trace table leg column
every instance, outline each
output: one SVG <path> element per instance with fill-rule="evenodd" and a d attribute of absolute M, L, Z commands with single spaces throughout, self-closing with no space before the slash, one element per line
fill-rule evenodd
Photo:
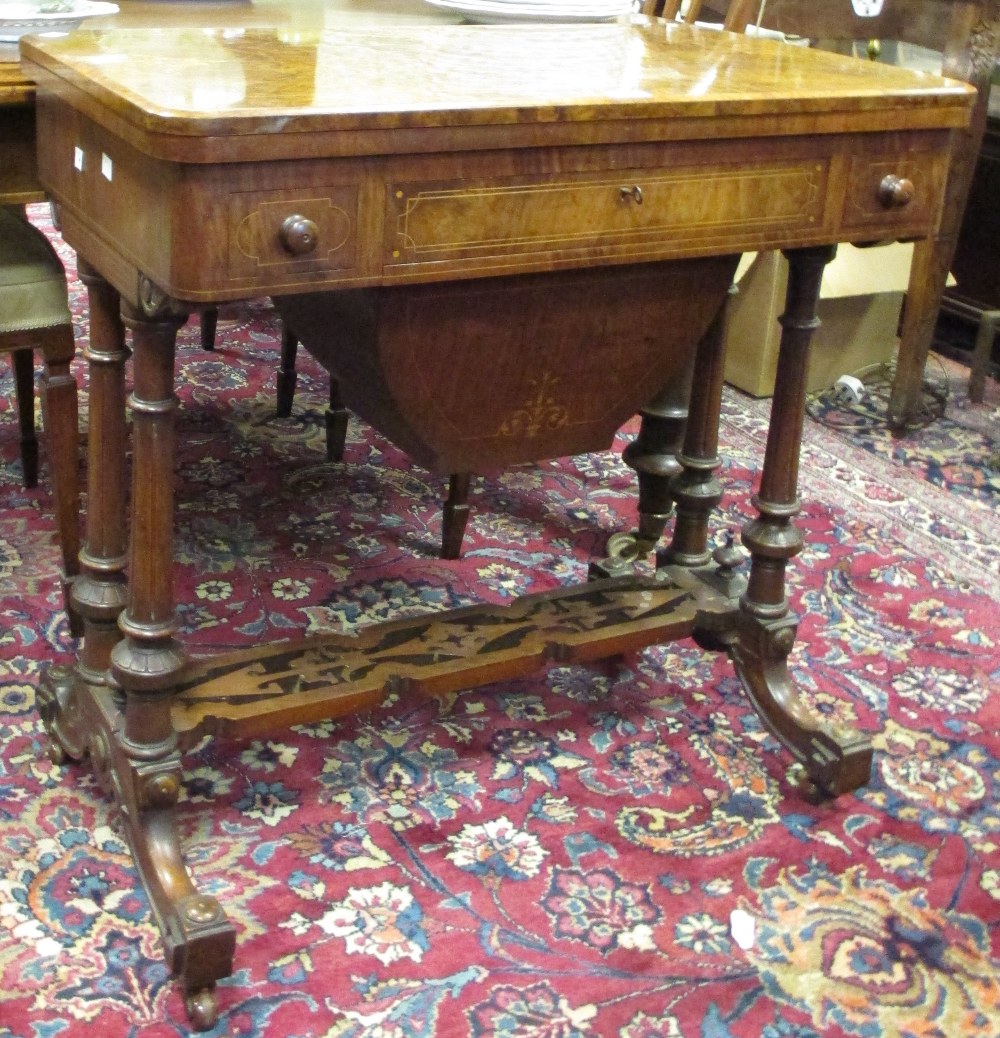
<path fill-rule="evenodd" d="M 673 512 L 672 479 L 682 471 L 677 457 L 684 435 L 695 356 L 692 351 L 691 361 L 678 379 L 659 392 L 652 402 L 642 409 L 639 435 L 624 450 L 623 459 L 637 474 L 639 491 L 638 500 L 638 525 L 636 531 L 613 533 L 607 540 L 606 557 L 591 561 L 589 569 L 590 580 L 632 574 L 636 564 L 654 550 Z"/>
<path fill-rule="evenodd" d="M 730 295 L 699 344 L 695 365 L 697 379 L 691 387 L 690 408 L 682 448 L 677 457 L 679 472 L 673 477 L 670 487 L 676 510 L 672 540 L 658 557 L 658 566 L 670 563 L 693 567 L 707 565 L 711 556 L 708 547 L 708 518 L 722 499 L 722 487 L 716 475 L 721 463 L 718 453 L 718 436 L 724 375 L 724 356 L 729 300 L 736 289 L 730 289 Z"/>
<path fill-rule="evenodd" d="M 79 570 L 80 530 L 78 388 L 71 366 L 76 350 L 72 326 L 60 326 L 47 332 L 43 346 L 44 372 L 41 387 L 41 398 L 46 446 L 52 477 L 53 496 L 64 572 L 64 594 L 71 633 L 75 638 L 83 634 L 79 619 L 73 609 L 70 597 L 70 587 Z"/>
<path fill-rule="evenodd" d="M 787 658 L 794 644 L 797 622 L 789 610 L 785 589 L 786 563 L 800 551 L 804 539 L 792 520 L 801 508 L 797 493 L 798 462 L 803 425 L 809 343 L 818 321 L 816 307 L 823 270 L 835 250 L 825 247 L 788 251 L 789 276 L 775 388 L 761 483 L 753 502 L 760 516 L 744 525 L 743 542 L 752 557 L 748 585 L 741 599 L 737 636 L 727 648 L 747 692 L 763 719 L 806 769 L 810 795 L 831 796 L 857 788 L 869 780 L 872 750 L 869 741 L 856 732 L 827 729 L 802 699 L 787 669 Z"/>
<path fill-rule="evenodd" d="M 641 411 L 641 422 L 638 437 L 623 451 L 623 460 L 636 471 L 639 486 L 638 529 L 634 534 L 624 535 L 634 538 L 634 557 L 645 555 L 655 548 L 673 511 L 672 480 L 682 469 L 677 457 L 683 441 L 695 362 L 694 353 L 682 374 L 657 394 L 653 401 Z M 614 553 L 609 542 L 609 553 Z"/>
<path fill-rule="evenodd" d="M 636 472 L 638 483 L 638 525 L 635 531 L 611 534 L 606 545 L 607 556 L 590 564 L 590 579 L 598 579 L 632 573 L 636 562 L 641 560 L 654 550 L 673 512 L 672 479 L 682 471 L 677 456 L 683 440 L 695 362 L 694 350 L 682 371 L 640 412 L 641 420 L 638 436 L 623 451 L 623 460 Z"/>
<path fill-rule="evenodd" d="M 216 898 L 198 892 L 183 861 L 174 812 L 181 787 L 180 756 L 171 717 L 172 697 L 186 657 L 177 639 L 173 587 L 174 457 L 174 362 L 176 333 L 185 318 L 170 311 L 150 317 L 124 307 L 125 324 L 131 329 L 134 353 L 132 522 L 129 561 L 129 602 L 118 623 L 125 638 L 116 644 L 111 656 L 111 676 L 125 693 L 124 715 L 118 726 L 111 758 L 129 842 L 163 934 L 168 963 L 183 984 L 193 1025 L 202 1030 L 214 1025 L 218 1012 L 214 982 L 231 972 L 236 935 Z"/>
<path fill-rule="evenodd" d="M 117 292 L 80 258 L 79 274 L 88 291 L 90 318 L 90 342 L 84 353 L 89 369 L 88 491 L 84 547 L 80 555 L 80 573 L 70 586 L 71 610 L 81 621 L 83 638 L 74 671 L 54 666 L 46 671 L 39 686 L 38 707 L 51 739 L 50 755 L 59 762 L 68 756 L 79 760 L 91 752 L 97 736 L 83 715 L 82 687 L 107 687 L 111 650 L 121 636 L 116 622 L 126 603 L 126 470 L 125 365 L 127 358 Z"/>

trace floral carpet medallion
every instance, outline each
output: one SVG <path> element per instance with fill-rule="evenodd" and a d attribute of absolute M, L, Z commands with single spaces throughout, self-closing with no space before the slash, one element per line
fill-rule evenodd
<path fill-rule="evenodd" d="M 995 1026 L 1000 1005 L 1000 979 L 991 952 L 989 927 L 970 915 L 930 907 L 925 890 L 902 890 L 890 882 L 869 880 L 861 866 L 853 866 L 836 876 L 826 866 L 813 864 L 805 870 L 782 869 L 774 885 L 762 890 L 752 909 L 761 921 L 759 940 L 748 955 L 758 967 L 767 990 L 804 1008 L 821 1034 L 834 1024 L 853 1034 L 878 1034 L 897 1038 L 929 1034 L 986 1034 Z"/>
<path fill-rule="evenodd" d="M 829 722 L 870 732 L 877 750 L 870 783 L 856 794 L 816 806 L 801 798 L 797 768 L 757 718 L 727 661 L 684 641 L 586 667 L 555 665 L 537 676 L 425 701 L 393 699 L 374 714 L 292 728 L 243 744 L 207 738 L 186 756 L 180 819 L 188 864 L 200 888 L 221 898 L 238 931 L 235 973 L 221 984 L 218 1038 L 997 1038 L 1000 1033 L 1000 570 L 995 476 L 985 466 L 1000 411 L 964 400 L 958 379 L 946 415 L 906 440 L 892 440 L 871 411 L 844 422 L 822 402 L 807 425 L 801 479 L 806 548 L 790 567 L 790 598 L 802 619 L 790 666 L 808 704 Z M 179 349 L 176 586 L 183 637 L 196 655 L 314 632 L 355 631 L 375 622 L 580 582 L 610 533 L 631 528 L 636 513 L 632 473 L 619 458 L 634 423 L 607 453 L 476 475 L 463 557 L 447 563 L 438 556 L 445 480 L 416 468 L 381 436 L 352 419 L 343 463 L 324 461 L 325 373 L 303 355 L 293 416 L 275 418 L 273 384 L 280 330 L 267 302 L 223 309 L 215 353 L 200 350 L 196 325 L 184 328 Z M 189 1033 L 181 997 L 163 965 L 160 938 L 115 817 L 86 764 L 52 765 L 34 701 L 42 665 L 70 660 L 48 488 L 22 489 L 8 367 L 0 373 L 0 1030 L 2 1038 L 162 1037 Z M 726 392 L 722 434 L 727 490 L 715 532 L 739 531 L 759 471 L 769 403 Z M 72 280 L 73 306 L 83 308 L 82 288 Z M 753 929 L 737 941 L 741 912 Z"/>

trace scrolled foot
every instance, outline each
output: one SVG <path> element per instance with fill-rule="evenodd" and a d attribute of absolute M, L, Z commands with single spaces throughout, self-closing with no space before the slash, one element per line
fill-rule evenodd
<path fill-rule="evenodd" d="M 56 764 L 64 764 L 68 758 L 79 760 L 86 756 L 88 745 L 87 724 L 80 706 L 79 691 L 75 672 L 71 668 L 53 664 L 43 671 L 36 696 L 36 704 L 49 740 L 48 754 L 51 761 Z"/>
<path fill-rule="evenodd" d="M 185 862 L 175 814 L 180 788 L 180 754 L 168 744 L 159 759 L 135 755 L 135 746 L 124 738 L 125 717 L 111 688 L 79 684 L 76 674 L 51 667 L 40 689 L 40 709 L 55 737 L 54 743 L 73 756 L 88 756 L 98 781 L 111 797 L 114 818 L 129 846 L 152 909 L 162 933 L 167 967 L 178 979 L 192 1007 L 192 1023 L 211 1027 L 217 1015 L 213 991 L 216 981 L 231 974 L 236 940 L 235 930 L 218 899 L 197 889 Z M 61 736 L 67 726 L 76 742 Z"/>
<path fill-rule="evenodd" d="M 800 786 L 804 797 L 811 802 L 817 802 L 859 789 L 870 781 L 873 751 L 870 740 L 861 733 L 827 726 L 815 715 L 804 701 L 787 668 L 787 657 L 794 643 L 796 621 L 788 616 L 776 621 L 767 621 L 744 614 L 740 618 L 737 637 L 726 647 L 745 690 L 762 719 L 805 769 L 805 776 Z"/>
<path fill-rule="evenodd" d="M 219 1011 L 219 1000 L 214 985 L 189 993 L 185 998 L 185 1004 L 188 1017 L 193 1028 L 197 1031 L 206 1031 L 212 1029 L 217 1023 Z"/>

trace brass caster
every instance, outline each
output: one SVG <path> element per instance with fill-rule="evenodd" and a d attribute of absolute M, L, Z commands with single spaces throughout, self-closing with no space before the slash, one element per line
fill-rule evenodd
<path fill-rule="evenodd" d="M 640 535 L 636 529 L 629 534 L 614 534 L 607 540 L 606 555 L 622 563 L 633 563 L 649 554 L 656 545 Z"/>
<path fill-rule="evenodd" d="M 828 802 L 833 798 L 832 794 L 810 777 L 805 775 L 800 781 L 798 785 L 798 791 L 800 796 L 808 803 L 815 806 Z"/>
<path fill-rule="evenodd" d="M 186 996 L 185 1003 L 189 1019 L 194 1029 L 198 1031 L 207 1031 L 214 1027 L 218 1020 L 219 1006 L 218 999 L 214 985 L 191 993 Z"/>
<path fill-rule="evenodd" d="M 62 745 L 53 737 L 49 735 L 46 753 L 50 761 L 53 765 L 60 766 L 66 763 L 68 759 L 68 755 Z"/>
<path fill-rule="evenodd" d="M 635 532 L 611 534 L 606 543 L 606 556 L 600 559 L 592 561 L 589 568 L 589 579 L 593 580 L 634 575 L 637 563 L 651 551 L 653 546 Z"/>

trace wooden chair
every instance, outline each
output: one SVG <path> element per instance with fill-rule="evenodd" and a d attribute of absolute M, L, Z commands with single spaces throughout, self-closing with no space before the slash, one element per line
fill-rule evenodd
<path fill-rule="evenodd" d="M 282 332 L 282 345 L 276 384 L 276 413 L 278 417 L 288 417 L 291 413 L 297 381 L 296 365 L 298 342 L 295 336 L 283 327 Z M 337 379 L 331 377 L 328 409 L 326 415 L 326 456 L 328 461 L 342 461 L 349 415 L 341 400 Z M 218 312 L 217 308 L 207 308 L 200 313 L 200 334 L 202 348 L 207 351 L 214 351 L 217 328 Z"/>
<path fill-rule="evenodd" d="M 63 265 L 43 233 L 28 222 L 21 209 L 0 207 L 0 353 L 10 354 L 14 372 L 21 441 L 20 447 L 24 485 L 30 488 L 38 483 L 38 448 L 34 416 L 34 350 L 42 354 L 45 370 L 41 385 L 47 457 L 51 473 L 54 505 L 66 582 L 78 573 L 79 534 L 78 423 L 77 385 L 69 367 L 76 351 Z"/>
<path fill-rule="evenodd" d="M 469 514 L 468 495 L 471 477 L 467 472 L 450 474 L 448 494 L 443 506 L 441 548 L 441 558 L 456 559 L 460 557 Z M 326 460 L 333 462 L 343 461 L 349 413 L 342 400 L 338 378 L 330 375 L 329 398 L 325 419 Z M 288 417 L 292 411 L 297 377 L 296 367 L 298 340 L 290 330 L 282 326 L 282 345 L 276 385 L 276 413 L 278 417 Z M 217 309 L 207 309 L 200 314 L 202 348 L 210 351 L 214 349 L 217 321 Z"/>
<path fill-rule="evenodd" d="M 882 0 L 881 4 L 854 5 L 850 0 L 750 0 L 749 21 L 766 28 L 828 44 L 862 41 L 891 41 L 923 47 L 942 54 L 942 75 L 972 84 L 979 92 L 969 129 L 956 133 L 942 218 L 936 237 L 915 243 L 901 331 L 899 349 L 888 409 L 888 423 L 895 432 L 902 433 L 919 417 L 924 372 L 986 125 L 991 77 L 997 62 L 1000 31 L 1000 0 Z M 714 0 L 696 1 L 697 9 L 722 7 Z M 855 6 L 860 10 L 878 8 L 877 12 L 867 16 L 856 13 Z"/>
<path fill-rule="evenodd" d="M 684 0 L 644 0 L 640 5 L 640 13 L 672 20 L 679 20 L 692 24 L 699 20 L 703 12 L 724 12 L 721 21 L 723 28 L 737 32 L 743 32 L 759 6 L 761 0 L 732 0 L 728 3 L 711 0 L 707 4 L 702 0 L 689 0 L 685 5 Z"/>
<path fill-rule="evenodd" d="M 462 544 L 470 512 L 468 498 L 471 473 L 451 473 L 448 483 L 448 493 L 443 505 L 442 514 L 441 557 L 445 559 L 456 559 L 461 556 Z M 339 461 L 343 458 L 349 414 L 342 401 L 338 379 L 331 374 L 328 407 L 326 414 L 326 456 L 328 461 Z M 291 412 L 295 390 L 296 374 L 295 366 L 298 341 L 292 332 L 283 327 L 281 360 L 278 374 L 276 412 L 281 417 L 287 417 Z"/>

